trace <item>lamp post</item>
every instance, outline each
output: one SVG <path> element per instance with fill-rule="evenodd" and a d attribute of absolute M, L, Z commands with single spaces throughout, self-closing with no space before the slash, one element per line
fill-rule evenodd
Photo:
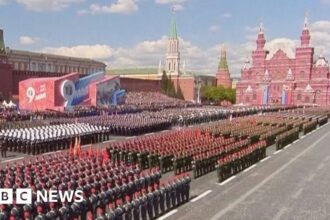
<path fill-rule="evenodd" d="M 195 86 L 197 83 L 197 102 L 196 100 L 197 104 L 199 104 L 201 103 L 200 96 L 201 82 L 202 82 L 200 78 L 201 77 L 197 77 L 197 79 L 195 79 Z"/>

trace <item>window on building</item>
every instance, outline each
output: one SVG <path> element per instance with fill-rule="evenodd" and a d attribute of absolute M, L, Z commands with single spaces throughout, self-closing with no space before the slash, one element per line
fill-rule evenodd
<path fill-rule="evenodd" d="M 305 73 L 306 72 L 302 71 L 300 72 L 300 76 L 302 79 L 305 78 Z"/>
<path fill-rule="evenodd" d="M 301 94 L 298 94 L 297 96 L 297 100 L 299 100 L 300 102 L 301 98 Z"/>
<path fill-rule="evenodd" d="M 14 68 L 15 70 L 19 70 L 19 63 L 17 62 L 14 63 Z"/>
<path fill-rule="evenodd" d="M 305 103 L 309 103 L 310 101 L 310 100 L 309 96 L 306 96 L 305 99 Z"/>
<path fill-rule="evenodd" d="M 52 65 L 50 64 L 48 64 L 48 71 L 51 72 L 52 72 Z"/>
<path fill-rule="evenodd" d="M 36 71 L 36 63 L 34 61 L 32 64 L 32 71 Z"/>
<path fill-rule="evenodd" d="M 253 100 L 256 100 L 257 99 L 257 95 L 255 94 L 253 94 Z"/>
<path fill-rule="evenodd" d="M 250 102 L 250 99 L 248 95 L 246 98 L 246 101 L 247 103 Z"/>
<path fill-rule="evenodd" d="M 25 69 L 25 63 L 23 62 L 21 63 L 20 64 L 20 70 L 24 71 Z"/>

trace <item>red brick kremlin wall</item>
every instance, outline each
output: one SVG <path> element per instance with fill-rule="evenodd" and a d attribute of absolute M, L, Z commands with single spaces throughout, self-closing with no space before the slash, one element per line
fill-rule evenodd
<path fill-rule="evenodd" d="M 2 63 L 0 63 L 0 93 L 2 93 L 3 98 L 7 99 L 8 102 L 8 100 L 12 94 L 12 80 L 12 70 L 11 65 Z"/>

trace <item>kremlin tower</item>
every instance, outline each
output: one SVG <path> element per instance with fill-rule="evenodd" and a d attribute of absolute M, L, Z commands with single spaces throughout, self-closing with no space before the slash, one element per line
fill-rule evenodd
<path fill-rule="evenodd" d="M 170 75 L 179 75 L 180 71 L 180 58 L 179 45 L 179 41 L 177 33 L 176 22 L 174 13 L 173 12 L 172 18 L 170 32 L 168 39 L 167 50 L 165 64 L 165 71 Z"/>
<path fill-rule="evenodd" d="M 216 76 L 217 82 L 217 86 L 223 85 L 225 88 L 231 88 L 232 86 L 232 81 L 230 77 L 230 72 L 229 72 L 227 60 L 226 55 L 226 50 L 224 46 L 222 46 L 221 51 L 220 62 L 219 60 L 218 70 Z"/>

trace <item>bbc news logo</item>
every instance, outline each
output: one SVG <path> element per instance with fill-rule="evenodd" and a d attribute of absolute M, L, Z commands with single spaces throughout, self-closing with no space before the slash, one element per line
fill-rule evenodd
<path fill-rule="evenodd" d="M 36 191 L 36 198 L 34 199 L 38 202 L 78 202 L 78 203 L 83 201 L 83 192 L 82 190 L 78 190 L 72 191 L 71 190 L 67 191 L 47 190 L 49 191 L 44 190 L 42 191 Z M 31 204 L 36 201 L 33 201 L 32 190 L 33 189 L 25 188 L 19 188 L 15 190 L 15 200 L 16 204 Z M 13 204 L 14 200 L 14 190 L 9 188 L 1 188 L 0 191 L 0 205 L 5 204 Z"/>

